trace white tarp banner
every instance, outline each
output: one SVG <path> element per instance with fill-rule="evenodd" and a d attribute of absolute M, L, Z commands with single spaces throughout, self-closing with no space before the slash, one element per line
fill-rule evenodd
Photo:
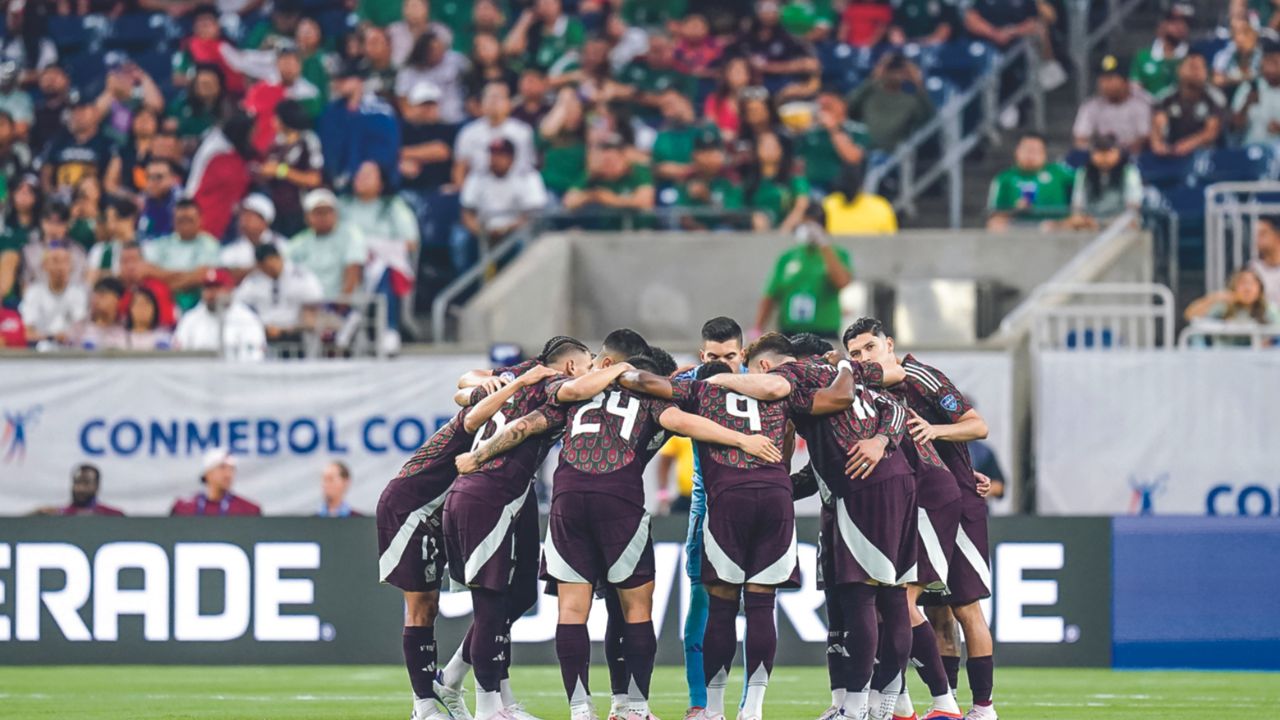
<path fill-rule="evenodd" d="M 266 514 L 310 515 L 319 509 L 321 468 L 332 458 L 346 462 L 354 476 L 349 503 L 360 512 L 372 513 L 381 489 L 425 438 L 457 412 L 452 400 L 459 374 L 488 363 L 482 355 L 445 355 L 389 361 L 230 363 L 214 360 L 20 360 L 0 362 L 0 516 L 69 503 L 71 469 L 80 462 L 92 462 L 102 470 L 101 501 L 135 515 L 166 515 L 174 499 L 198 493 L 201 455 L 209 447 L 227 447 L 237 456 L 239 468 L 234 492 L 260 504 Z M 1008 477 L 1013 473 L 1011 362 L 1005 353 L 920 353 L 920 360 L 938 367 L 979 404 L 991 427 L 990 445 Z M 799 511 L 816 515 L 817 501 Z"/>
<path fill-rule="evenodd" d="M 1043 514 L 1077 515 L 1160 514 L 1276 515 L 1280 505 L 1280 457 L 1277 453 L 1277 430 L 1280 426 L 1280 353 L 1223 350 L 1175 352 L 1042 352 L 1036 373 L 1035 431 L 1038 511 Z"/>

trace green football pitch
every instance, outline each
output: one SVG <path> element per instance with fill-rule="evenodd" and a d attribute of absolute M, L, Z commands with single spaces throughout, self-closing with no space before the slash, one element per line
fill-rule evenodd
<path fill-rule="evenodd" d="M 408 683 L 402 668 L 386 666 L 191 667 L 187 666 L 0 667 L 0 715 L 1 719 L 72 718 L 79 720 L 137 720 L 161 718 L 354 720 L 371 719 L 403 720 L 409 716 Z M 1280 676 L 1273 674 L 1169 672 L 1124 672 L 1072 669 L 997 669 L 996 702 L 1002 719 L 1102 720 L 1138 718 L 1173 720 L 1211 718 L 1274 718 L 1280 705 Z M 765 706 L 768 720 L 812 720 L 827 706 L 828 696 L 825 669 L 785 667 L 774 671 Z M 568 718 L 558 668 L 541 667 L 516 668 L 513 679 L 515 690 L 530 711 L 547 720 Z M 665 720 L 681 720 L 687 699 L 682 668 L 659 668 L 653 680 L 654 713 Z M 607 712 L 607 674 L 592 668 L 602 715 Z M 912 678 L 918 701 L 925 695 L 916 677 Z M 733 676 L 730 687 L 740 681 L 740 675 Z M 962 677 L 961 700 L 967 695 Z"/>

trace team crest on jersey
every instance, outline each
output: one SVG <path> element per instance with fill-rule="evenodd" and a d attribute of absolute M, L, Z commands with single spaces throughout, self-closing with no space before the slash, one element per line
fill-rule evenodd
<path fill-rule="evenodd" d="M 959 402 L 954 394 L 948 394 L 940 400 L 941 407 L 950 412 L 954 412 L 958 410 Z"/>

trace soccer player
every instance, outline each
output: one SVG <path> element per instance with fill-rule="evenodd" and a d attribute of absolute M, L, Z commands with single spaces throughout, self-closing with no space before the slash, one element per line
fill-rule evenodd
<path fill-rule="evenodd" d="M 702 532 L 704 543 L 702 577 L 710 598 L 702 658 L 708 703 L 696 716 L 708 720 L 724 718 L 724 694 L 737 643 L 736 622 L 740 600 L 746 609 L 747 691 L 738 717 L 744 720 L 761 719 L 763 701 L 776 652 L 777 636 L 774 621 L 775 589 L 798 586 L 798 571 L 791 481 L 784 461 L 769 462 L 753 459 L 737 447 L 701 442 L 698 448 L 707 498 L 707 511 Z M 733 371 L 724 363 L 716 362 L 702 364 L 695 380 L 672 380 L 638 370 L 623 375 L 619 383 L 625 388 L 676 401 L 679 406 L 735 431 L 761 433 L 779 446 L 784 446 L 788 420 L 785 402 L 761 402 L 704 381 L 708 378 Z"/>
<path fill-rule="evenodd" d="M 559 433 L 548 433 L 481 464 L 475 472 L 459 475 L 445 501 L 443 532 L 451 579 L 470 588 L 474 614 L 467 647 L 477 683 L 475 718 L 509 720 L 531 717 L 516 703 L 505 677 L 510 664 L 510 625 L 536 603 L 539 539 L 536 504 L 531 480 Z M 498 434 L 511 418 L 522 418 L 547 403 L 546 380 L 519 390 L 476 436 L 473 451 Z M 562 336 L 549 341 L 537 360 L 563 375 L 577 377 L 591 370 L 591 352 L 580 341 Z M 457 697 L 465 671 L 466 653 L 459 652 L 441 675 L 447 694 Z"/>
<path fill-rule="evenodd" d="M 908 423 L 910 433 L 917 442 L 931 442 L 957 483 L 961 493 L 962 511 L 952 556 L 948 558 L 946 584 L 949 593 L 940 599 L 960 624 L 968 651 L 967 670 L 974 703 L 965 717 L 969 720 L 994 720 L 997 716 L 992 701 L 993 679 L 993 646 L 990 631 L 978 601 L 991 595 L 986 505 L 983 495 L 990 484 L 975 476 L 965 442 L 988 437 L 986 421 L 944 374 L 909 355 L 900 360 L 895 353 L 893 339 L 887 335 L 881 321 L 863 317 L 844 332 L 843 340 L 853 360 L 872 360 L 885 368 L 885 384 L 905 399 L 913 414 Z M 955 655 L 944 655 L 943 660 L 949 676 L 959 664 L 958 648 Z M 938 626 L 939 644 L 945 648 L 952 645 L 945 626 Z"/>
<path fill-rule="evenodd" d="M 765 334 L 746 351 L 751 376 L 717 378 L 714 382 L 765 401 L 787 399 L 796 429 L 809 443 L 812 467 L 823 497 L 820 573 L 830 601 L 838 606 L 840 620 L 829 638 L 828 659 L 833 682 L 833 705 L 824 716 L 863 719 L 872 711 L 887 715 L 895 704 L 910 650 L 910 627 L 903 584 L 915 580 L 915 476 L 896 446 L 905 429 L 906 411 L 901 405 L 867 386 L 879 380 L 880 369 L 874 365 L 856 366 L 844 361 L 836 369 L 819 357 L 798 358 L 795 344 L 779 333 Z M 877 645 L 881 646 L 881 666 L 875 669 Z M 877 636 L 877 612 L 885 629 Z M 802 337 L 802 346 L 819 347 Z M 874 707 L 867 686 L 875 690 Z"/>
<path fill-rule="evenodd" d="M 683 636 L 686 676 L 690 699 L 684 720 L 690 720 L 706 707 L 706 696 L 703 663 L 703 639 L 708 617 L 709 597 L 701 581 L 703 525 L 706 511 L 706 493 L 703 484 L 700 456 L 695 443 L 694 469 L 686 546 L 686 572 L 690 581 L 689 605 L 685 619 Z M 734 374 L 743 371 L 743 332 L 738 323 L 731 318 L 720 316 L 708 320 L 701 329 L 700 363 L 720 362 L 726 364 Z M 680 374 L 681 379 L 693 379 L 696 369 Z"/>
<path fill-rule="evenodd" d="M 405 605 L 403 651 L 414 697 L 413 720 L 451 718 L 450 710 L 441 704 L 433 685 L 436 677 L 436 646 L 434 633 L 443 565 L 442 511 L 446 495 L 457 476 L 454 462 L 457 455 L 471 446 L 476 433 L 520 390 L 539 383 L 557 373 L 543 365 L 533 365 L 512 382 L 493 393 L 478 387 L 467 391 L 474 405 L 465 407 L 420 447 L 383 491 L 377 505 L 380 580 L 403 590 Z"/>

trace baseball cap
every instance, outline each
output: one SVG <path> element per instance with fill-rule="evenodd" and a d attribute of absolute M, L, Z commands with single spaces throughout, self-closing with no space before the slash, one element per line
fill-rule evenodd
<path fill-rule="evenodd" d="M 219 268 L 216 269 L 212 268 L 206 271 L 203 280 L 204 287 L 209 287 L 230 288 L 235 286 L 235 281 L 233 277 L 227 270 Z"/>
<path fill-rule="evenodd" d="M 1109 151 L 1120 146 L 1115 135 L 1111 133 L 1097 133 L 1092 136 L 1090 146 L 1093 151 Z"/>
<path fill-rule="evenodd" d="M 694 150 L 719 149 L 722 147 L 721 139 L 719 133 L 709 128 L 701 131 L 694 139 Z"/>
<path fill-rule="evenodd" d="M 225 465 L 236 467 L 237 463 L 236 459 L 231 455 L 229 451 L 223 448 L 212 448 L 204 453 L 202 461 L 202 473 L 206 473 L 218 467 Z"/>
<path fill-rule="evenodd" d="M 495 139 L 489 143 L 488 147 L 489 153 L 498 153 L 514 155 L 515 149 L 513 142 L 505 137 L 501 137 Z"/>
<path fill-rule="evenodd" d="M 1099 62 L 1097 71 L 1099 75 L 1107 75 L 1111 74 L 1127 76 L 1127 69 L 1124 62 L 1115 55 L 1109 54 L 1103 57 Z"/>
<path fill-rule="evenodd" d="M 407 98 L 408 103 L 415 106 L 430 102 L 439 102 L 442 95 L 440 88 L 430 81 L 423 81 L 414 85 L 409 91 Z"/>
<path fill-rule="evenodd" d="M 318 188 L 308 192 L 303 201 L 303 207 L 306 212 L 310 212 L 321 207 L 337 208 L 337 199 L 333 192 L 326 188 Z"/>
<path fill-rule="evenodd" d="M 263 220 L 269 224 L 274 222 L 276 212 L 273 202 L 266 196 L 260 193 L 253 193 L 248 196 L 242 201 L 241 206 L 242 210 L 247 210 L 258 214 Z"/>

